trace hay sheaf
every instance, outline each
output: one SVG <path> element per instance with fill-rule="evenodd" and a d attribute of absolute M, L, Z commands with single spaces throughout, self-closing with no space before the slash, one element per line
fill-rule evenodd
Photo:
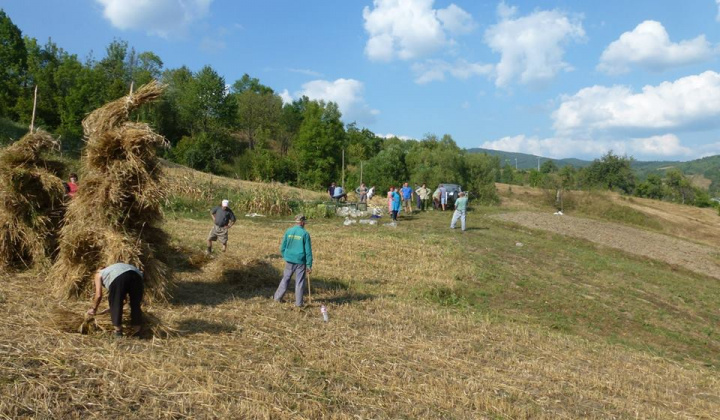
<path fill-rule="evenodd" d="M 2 151 L 0 155 L 0 268 L 24 268 L 49 265 L 49 258 L 55 250 L 57 237 L 64 210 L 65 188 L 59 175 L 63 169 L 61 163 L 48 158 L 45 153 L 57 147 L 58 143 L 46 132 L 39 130 L 27 134 L 18 141 Z"/>
<path fill-rule="evenodd" d="M 98 268 L 118 262 L 134 264 L 144 272 L 146 290 L 152 299 L 165 300 L 171 275 L 166 263 L 167 237 L 159 226 L 163 219 L 161 205 L 166 190 L 156 152 L 158 146 L 167 146 L 167 139 L 155 133 L 148 124 L 127 121 L 131 112 L 138 107 L 159 97 L 165 87 L 153 81 L 135 93 L 105 105 L 92 113 L 83 122 L 87 145 L 81 161 L 83 180 L 78 192 L 69 205 L 61 235 L 58 258 L 51 272 L 56 294 L 61 297 L 77 297 L 91 292 L 91 277 Z"/>

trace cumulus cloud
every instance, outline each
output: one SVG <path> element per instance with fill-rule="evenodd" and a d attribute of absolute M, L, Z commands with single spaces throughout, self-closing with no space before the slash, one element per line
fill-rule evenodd
<path fill-rule="evenodd" d="M 293 102 L 293 98 L 287 89 L 284 89 L 279 95 L 281 98 L 283 102 L 283 104 L 288 104 Z"/>
<path fill-rule="evenodd" d="M 504 137 L 497 140 L 485 142 L 480 147 L 488 149 L 531 154 L 554 158 L 562 158 L 584 156 L 594 157 L 602 155 L 611 150 L 620 155 L 629 154 L 635 157 L 650 159 L 665 158 L 676 158 L 687 157 L 693 154 L 692 150 L 682 145 L 678 137 L 672 133 L 644 138 L 638 138 L 621 140 L 617 139 L 577 139 L 566 137 L 554 137 L 544 138 L 521 135 Z"/>
<path fill-rule="evenodd" d="M 633 139 L 630 143 L 630 149 L 637 154 L 645 156 L 659 156 L 663 157 L 676 156 L 686 156 L 691 154 L 692 150 L 681 145 L 678 137 L 673 134 L 664 134 L 645 138 Z"/>
<path fill-rule="evenodd" d="M 443 26 L 447 31 L 460 34 L 464 33 L 468 33 L 475 29 L 476 25 L 470 14 L 454 4 L 451 4 L 448 8 L 437 10 L 436 14 Z"/>
<path fill-rule="evenodd" d="M 579 20 L 559 11 L 537 11 L 522 17 L 517 16 L 517 9 L 501 2 L 498 8 L 499 23 L 488 28 L 484 35 L 485 41 L 492 50 L 501 54 L 501 59 L 496 68 L 497 76 L 495 85 L 503 87 L 517 79 L 524 84 L 542 84 L 552 79 L 561 71 L 569 71 L 573 68 L 563 60 L 565 45 L 572 41 L 584 41 L 585 33 Z"/>
<path fill-rule="evenodd" d="M 398 58 L 402 60 L 410 60 L 424 57 L 437 51 L 444 46 L 450 45 L 454 42 L 447 34 L 452 33 L 463 33 L 471 31 L 475 25 L 470 15 L 458 6 L 452 4 L 445 9 L 433 9 L 434 0 L 374 0 L 372 9 L 367 6 L 363 9 L 364 27 L 369 36 L 365 49 L 365 53 L 371 60 L 388 61 Z"/>
<path fill-rule="evenodd" d="M 603 52 L 597 70 L 610 74 L 619 74 L 628 72 L 633 65 L 652 71 L 661 71 L 672 68 L 705 61 L 712 57 L 716 53 L 703 34 L 691 40 L 673 43 L 664 27 L 660 22 L 649 20 L 641 23 L 633 31 L 623 33 L 618 40 L 611 43 Z"/>
<path fill-rule="evenodd" d="M 346 121 L 356 121 L 366 123 L 373 123 L 379 111 L 369 107 L 363 98 L 364 87 L 363 83 L 353 79 L 341 79 L 333 81 L 321 80 L 316 80 L 303 84 L 301 90 L 293 96 L 297 98 L 304 96 L 316 100 L 323 100 L 327 102 L 336 102 Z M 285 90 L 281 96 L 285 102 L 283 95 L 288 93 Z"/>
<path fill-rule="evenodd" d="M 376 133 L 375 135 L 378 137 L 388 139 L 393 138 L 397 138 L 404 141 L 410 140 L 414 139 L 412 137 L 408 136 L 401 135 L 397 135 L 390 133 L 384 134 L 380 134 Z"/>
<path fill-rule="evenodd" d="M 422 63 L 416 63 L 412 65 L 412 70 L 416 75 L 415 82 L 419 84 L 425 84 L 434 81 L 441 81 L 445 79 L 445 75 L 448 73 L 457 78 L 462 79 L 467 79 L 473 76 L 489 75 L 493 72 L 494 66 L 489 64 L 471 63 L 463 59 L 459 59 L 453 64 L 447 62 L 443 60 L 427 60 Z"/>
<path fill-rule="evenodd" d="M 554 129 L 561 134 L 620 133 L 644 133 L 655 134 L 659 131 L 677 131 L 716 127 L 720 126 L 720 74 L 708 70 L 702 74 L 684 77 L 672 82 L 664 82 L 656 86 L 645 86 L 640 93 L 633 93 L 629 87 L 621 86 L 605 87 L 595 86 L 582 89 L 574 95 L 563 97 L 560 106 L 552 115 Z"/>
<path fill-rule="evenodd" d="M 167 38 L 177 35 L 182 35 L 190 23 L 207 15 L 211 4 L 213 0 L 95 0 L 104 7 L 103 13 L 113 26 L 123 30 L 143 30 L 149 34 Z"/>
<path fill-rule="evenodd" d="M 521 135 L 503 137 L 497 140 L 484 142 L 480 147 L 488 149 L 512 152 L 526 153 L 541 156 L 556 158 L 563 158 L 580 155 L 593 156 L 600 155 L 611 149 L 622 154 L 625 150 L 625 143 L 616 141 L 610 142 L 609 141 L 579 140 L 561 137 L 556 137 L 542 138 L 535 136 L 527 136 Z"/>

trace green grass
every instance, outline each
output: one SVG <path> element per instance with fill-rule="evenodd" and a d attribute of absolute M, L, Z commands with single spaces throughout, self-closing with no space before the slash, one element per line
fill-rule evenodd
<path fill-rule="evenodd" d="M 595 246 L 589 242 L 515 227 L 484 218 L 497 209 L 482 207 L 468 214 L 469 229 L 465 234 L 447 229 L 451 213 L 427 213 L 406 221 L 401 216 L 399 228 L 349 229 L 337 231 L 337 241 L 400 241 L 400 248 L 430 246 L 443 257 L 433 264 L 444 276 L 453 279 L 449 286 L 420 281 L 408 285 L 405 297 L 467 313 L 489 316 L 497 322 L 525 323 L 588 339 L 623 345 L 640 351 L 681 361 L 696 361 L 714 367 L 720 366 L 720 313 L 720 285 L 717 280 L 687 271 L 671 268 L 666 264 Z M 380 293 L 386 284 L 352 284 L 359 293 Z M 359 255 L 364 258 L 376 258 L 371 250 L 362 250 Z M 400 251 L 397 257 L 405 264 L 414 264 L 412 259 L 404 260 Z M 516 247 L 515 242 L 523 242 L 523 247 Z"/>

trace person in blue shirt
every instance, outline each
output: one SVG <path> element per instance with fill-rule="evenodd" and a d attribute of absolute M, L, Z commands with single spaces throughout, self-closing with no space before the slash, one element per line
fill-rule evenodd
<path fill-rule="evenodd" d="M 412 213 L 412 197 L 413 189 L 409 186 L 407 182 L 406 181 L 401 189 L 402 198 L 404 206 L 406 212 Z"/>
<path fill-rule="evenodd" d="M 391 186 L 390 189 L 391 195 L 390 193 L 391 199 L 391 216 L 393 221 L 397 223 L 397 215 L 400 210 L 401 206 L 401 199 L 394 186 Z"/>
<path fill-rule="evenodd" d="M 311 273 L 313 264 L 312 247 L 309 233 L 304 228 L 306 220 L 304 214 L 299 214 L 295 217 L 296 225 L 290 228 L 285 233 L 280 248 L 281 253 L 285 261 L 285 267 L 283 276 L 273 298 L 277 302 L 281 302 L 287 290 L 291 276 L 295 273 L 295 304 L 298 308 L 303 306 L 303 299 L 304 287 L 306 279 L 306 273 Z"/>

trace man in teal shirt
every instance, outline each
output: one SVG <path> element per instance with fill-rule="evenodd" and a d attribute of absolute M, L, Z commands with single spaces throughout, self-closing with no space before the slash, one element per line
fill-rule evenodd
<path fill-rule="evenodd" d="M 311 239 L 309 234 L 304 228 L 306 220 L 304 215 L 300 214 L 295 217 L 296 225 L 290 228 L 285 233 L 280 248 L 281 253 L 285 261 L 285 265 L 283 277 L 273 297 L 275 301 L 281 302 L 286 292 L 292 274 L 295 273 L 295 304 L 298 308 L 303 306 L 303 295 L 306 276 L 306 272 L 311 274 L 313 261 L 312 252 Z"/>
<path fill-rule="evenodd" d="M 457 195 L 459 196 L 455 202 L 455 210 L 452 219 L 450 228 L 454 230 L 458 219 L 462 220 L 461 221 L 461 227 L 462 231 L 466 231 L 466 216 L 467 202 L 468 200 L 464 192 L 461 192 Z"/>

